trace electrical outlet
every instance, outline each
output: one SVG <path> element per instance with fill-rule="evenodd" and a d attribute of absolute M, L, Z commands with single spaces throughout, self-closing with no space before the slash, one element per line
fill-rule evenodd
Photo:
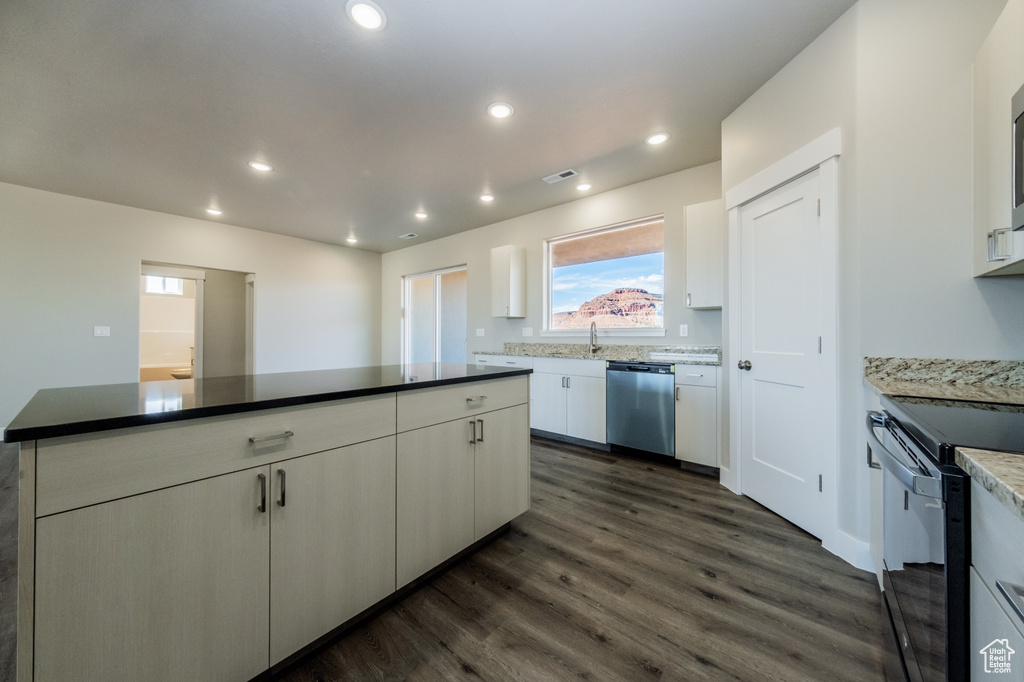
<path fill-rule="evenodd" d="M 533 335 L 533 328 L 531 327 L 524 327 L 522 330 L 522 336 L 525 337 L 532 337 Z"/>
<path fill-rule="evenodd" d="M 479 337 L 484 337 L 485 335 L 485 330 L 482 328 L 477 328 L 476 331 L 476 336 Z"/>
<path fill-rule="evenodd" d="M 94 326 L 94 337 L 110 337 L 110 326 Z"/>
<path fill-rule="evenodd" d="M 679 330 L 679 336 L 684 337 L 688 336 L 688 325 L 686 324 L 681 324 Z"/>

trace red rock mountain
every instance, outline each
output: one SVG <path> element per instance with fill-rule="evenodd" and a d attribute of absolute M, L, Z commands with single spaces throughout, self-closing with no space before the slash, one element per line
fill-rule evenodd
<path fill-rule="evenodd" d="M 657 317 L 662 314 L 663 298 L 662 294 L 654 294 L 638 288 L 619 288 L 597 297 L 581 305 L 577 311 L 572 313 L 555 313 L 552 321 L 554 329 L 564 329 L 587 328 L 594 321 L 599 328 L 648 327 L 658 325 Z"/>

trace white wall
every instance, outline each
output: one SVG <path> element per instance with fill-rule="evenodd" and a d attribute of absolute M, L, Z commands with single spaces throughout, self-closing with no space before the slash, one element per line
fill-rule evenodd
<path fill-rule="evenodd" d="M 684 307 L 684 206 L 721 197 L 721 166 L 717 162 L 624 187 L 431 242 L 384 254 L 382 264 L 382 356 L 385 363 L 400 362 L 401 302 L 402 276 L 459 265 L 467 265 L 468 282 L 468 360 L 475 351 L 502 350 L 504 342 L 582 342 L 586 332 L 580 338 L 539 337 L 543 324 L 543 300 L 542 246 L 544 239 L 657 214 L 665 214 L 665 337 L 602 337 L 602 344 L 662 344 L 721 345 L 721 311 L 692 311 Z M 527 252 L 527 318 L 510 320 L 490 317 L 490 248 L 510 244 L 520 246 Z M 679 324 L 689 324 L 688 337 L 679 337 Z M 522 328 L 533 327 L 534 337 L 523 338 Z M 475 329 L 485 329 L 484 338 L 475 337 Z"/>
<path fill-rule="evenodd" d="M 727 190 L 833 127 L 842 128 L 843 152 L 839 162 L 840 203 L 839 242 L 839 367 L 840 455 L 838 480 L 840 531 L 867 542 L 869 515 L 868 470 L 864 463 L 862 363 L 865 356 L 894 356 L 1024 360 L 1024 279 L 972 280 L 972 61 L 1006 0 L 980 0 L 966 4 L 957 0 L 862 0 L 723 122 L 723 189 Z"/>
<path fill-rule="evenodd" d="M 261 373 L 378 364 L 380 344 L 380 255 L 211 222 L 157 213 L 0 183 L 0 302 L 0 424 L 6 425 L 39 388 L 138 381 L 139 345 L 139 272 L 143 260 L 256 273 L 255 371 Z M 93 338 L 93 325 L 111 326 L 110 338 Z"/>

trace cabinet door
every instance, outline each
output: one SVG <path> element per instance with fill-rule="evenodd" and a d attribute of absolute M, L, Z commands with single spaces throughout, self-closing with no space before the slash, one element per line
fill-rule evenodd
<path fill-rule="evenodd" d="M 271 467 L 272 490 L 272 538 L 270 604 L 271 666 L 277 663 L 395 591 L 395 437 L 388 437 L 282 462 Z"/>
<path fill-rule="evenodd" d="M 723 200 L 715 200 L 685 207 L 685 252 L 686 305 L 690 308 L 721 308 L 723 304 L 725 214 Z"/>
<path fill-rule="evenodd" d="M 268 668 L 269 514 L 258 511 L 261 495 L 258 473 L 269 477 L 269 468 L 264 466 L 41 518 L 36 527 L 35 681 L 39 682 L 75 680 L 134 681 L 143 680 L 248 680 Z"/>
<path fill-rule="evenodd" d="M 536 429 L 564 435 L 566 431 L 566 400 L 565 375 L 542 373 L 534 372 L 531 376 L 531 396 L 532 400 L 531 427 Z"/>
<path fill-rule="evenodd" d="M 1018 627 L 1024 625 L 1019 619 L 1012 620 L 999 602 L 1006 599 L 1002 594 L 993 594 L 972 566 L 970 573 L 970 667 L 972 680 L 983 680 L 994 674 L 999 675 L 998 679 L 1021 679 L 1021 671 L 1024 667 L 1024 637 Z"/>
<path fill-rule="evenodd" d="M 685 385 L 677 385 L 675 448 L 677 459 L 713 467 L 719 467 L 718 456 L 717 396 L 715 387 Z"/>
<path fill-rule="evenodd" d="M 475 418 L 458 420 L 399 434 L 397 444 L 397 587 L 401 587 L 433 568 L 474 542 L 474 447 L 471 443 L 472 429 L 476 426 Z"/>
<path fill-rule="evenodd" d="M 475 452 L 475 539 L 480 539 L 530 508 L 530 463 L 528 413 L 526 404 L 481 415 L 482 429 L 478 423 L 478 439 Z"/>
<path fill-rule="evenodd" d="M 566 403 L 566 435 L 599 443 L 606 443 L 606 379 L 576 375 L 568 377 L 568 389 Z"/>

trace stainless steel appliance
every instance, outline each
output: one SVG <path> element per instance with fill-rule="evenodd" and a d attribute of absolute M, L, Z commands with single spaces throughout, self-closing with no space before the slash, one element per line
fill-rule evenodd
<path fill-rule="evenodd" d="M 606 426 L 607 442 L 613 447 L 675 457 L 675 436 L 674 365 L 664 363 L 608 362 L 606 376 Z"/>
<path fill-rule="evenodd" d="M 1015 230 L 1024 229 L 1024 85 L 1014 95 L 1011 102 L 1012 150 L 1012 168 L 1011 172 L 1012 184 L 1012 218 L 1011 227 Z"/>
<path fill-rule="evenodd" d="M 883 411 L 868 414 L 868 439 L 870 448 L 883 464 L 883 601 L 894 635 L 886 660 L 887 679 L 931 682 L 937 680 L 968 680 L 969 653 L 976 648 L 969 640 L 969 605 L 968 575 L 971 561 L 969 476 L 954 463 L 957 446 L 1024 454 L 1024 406 L 962 401 L 886 396 L 881 399 Z"/>

